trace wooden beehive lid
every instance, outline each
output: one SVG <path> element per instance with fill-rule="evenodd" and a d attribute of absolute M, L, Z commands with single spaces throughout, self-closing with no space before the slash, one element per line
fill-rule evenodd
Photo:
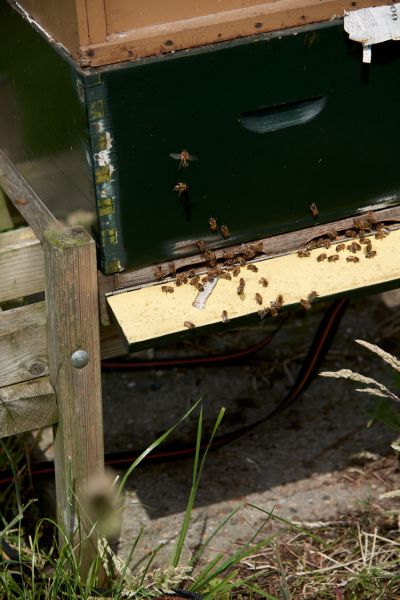
<path fill-rule="evenodd" d="M 273 0 L 266 2 L 262 0 L 159 0 L 151 2 L 143 0 L 21 0 L 18 4 L 26 11 L 29 16 L 55 40 L 63 45 L 81 65 L 95 67 L 217 42 L 235 39 L 245 36 L 340 18 L 345 11 L 371 6 L 371 0 Z M 373 0 L 373 6 L 391 4 L 386 0 Z M 16 6 L 16 0 L 8 0 Z"/>

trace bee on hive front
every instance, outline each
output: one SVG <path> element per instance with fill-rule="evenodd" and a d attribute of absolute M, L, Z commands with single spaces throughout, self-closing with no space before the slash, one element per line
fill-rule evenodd
<path fill-rule="evenodd" d="M 157 280 L 158 278 L 158 280 L 163 278 L 163 273 L 162 268 L 161 266 L 157 266 L 154 271 L 154 275 Z"/>
<path fill-rule="evenodd" d="M 185 149 L 178 153 L 170 153 L 169 156 L 174 159 L 180 161 L 179 166 L 179 168 L 187 168 L 189 165 L 189 161 L 195 161 L 199 159 L 195 156 L 189 154 L 188 150 Z"/>
<path fill-rule="evenodd" d="M 220 231 L 223 237 L 226 239 L 229 237 L 230 233 L 228 227 L 225 225 L 221 225 L 220 227 Z"/>
<path fill-rule="evenodd" d="M 258 267 L 256 265 L 250 264 L 248 266 L 247 264 L 247 269 L 253 272 L 258 272 Z"/>
<path fill-rule="evenodd" d="M 188 191 L 189 188 L 187 184 L 183 182 L 179 182 L 173 187 L 173 191 L 177 192 L 179 198 L 183 194 Z"/>
<path fill-rule="evenodd" d="M 195 324 L 190 321 L 184 321 L 184 326 L 188 328 L 189 329 L 193 329 L 195 328 Z"/>
<path fill-rule="evenodd" d="M 216 232 L 218 229 L 218 225 L 216 219 L 213 217 L 211 217 L 208 222 L 209 224 L 210 229 L 212 232 Z"/>
<path fill-rule="evenodd" d="M 309 310 L 312 308 L 311 302 L 309 300 L 301 299 L 300 302 L 301 306 L 306 310 L 308 311 Z"/>
<path fill-rule="evenodd" d="M 259 280 L 259 282 L 263 287 L 267 287 L 268 285 L 268 281 L 265 277 L 261 277 Z"/>
<path fill-rule="evenodd" d="M 162 292 L 169 293 L 174 293 L 174 288 L 170 286 L 163 285 L 161 288 L 162 290 Z"/>
<path fill-rule="evenodd" d="M 229 321 L 228 314 L 226 310 L 223 310 L 221 316 L 222 322 L 224 323 L 228 323 Z"/>
<path fill-rule="evenodd" d="M 200 252 L 203 253 L 206 251 L 206 246 L 204 241 L 202 240 L 198 240 L 196 243 L 197 246 Z"/>
<path fill-rule="evenodd" d="M 257 303 L 257 304 L 262 305 L 263 300 L 261 294 L 257 293 L 255 295 L 255 299 Z"/>

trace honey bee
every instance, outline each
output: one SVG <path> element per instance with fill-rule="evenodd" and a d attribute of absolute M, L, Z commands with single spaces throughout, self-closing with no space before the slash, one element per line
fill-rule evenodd
<path fill-rule="evenodd" d="M 244 249 L 243 253 L 246 259 L 250 259 L 254 257 L 256 255 L 256 251 L 250 246 L 249 246 Z"/>
<path fill-rule="evenodd" d="M 375 224 L 377 222 L 377 218 L 374 212 L 370 211 L 369 211 L 366 216 L 368 220 L 369 224 Z"/>
<path fill-rule="evenodd" d="M 279 309 L 280 308 L 283 306 L 283 297 L 282 295 L 278 295 L 276 299 L 276 305 Z"/>
<path fill-rule="evenodd" d="M 335 254 L 328 257 L 328 262 L 334 262 L 339 260 L 339 255 L 337 254 Z"/>
<path fill-rule="evenodd" d="M 369 220 L 367 216 L 362 216 L 355 218 L 353 221 L 353 226 L 357 229 L 361 231 L 365 231 L 366 229 L 370 229 L 370 225 Z"/>
<path fill-rule="evenodd" d="M 374 237 L 381 240 L 385 238 L 387 234 L 386 234 L 384 230 L 378 230 Z"/>
<path fill-rule="evenodd" d="M 368 258 L 372 258 L 375 257 L 377 253 L 376 251 L 372 251 L 368 249 L 365 255 L 367 259 Z"/>
<path fill-rule="evenodd" d="M 239 286 L 237 288 L 237 293 L 238 295 L 242 295 L 244 291 L 245 286 L 245 282 L 243 278 L 240 278 L 239 282 Z"/>
<path fill-rule="evenodd" d="M 206 252 L 206 245 L 204 241 L 202 240 L 198 240 L 196 243 L 197 246 L 200 252 L 202 253 Z"/>
<path fill-rule="evenodd" d="M 170 286 L 163 285 L 161 288 L 162 290 L 162 292 L 169 293 L 174 293 L 174 288 Z"/>
<path fill-rule="evenodd" d="M 205 276 L 201 278 L 201 281 L 202 283 L 206 283 L 208 280 L 208 276 Z"/>
<path fill-rule="evenodd" d="M 305 257 L 310 257 L 311 254 L 310 251 L 306 250 L 299 250 L 297 253 L 298 257 L 302 258 Z"/>
<path fill-rule="evenodd" d="M 264 251 L 264 247 L 262 242 L 260 241 L 253 243 L 249 246 L 257 253 L 263 253 Z"/>
<path fill-rule="evenodd" d="M 353 238 L 357 236 L 357 232 L 352 229 L 347 229 L 345 232 L 346 237 L 348 237 Z"/>
<path fill-rule="evenodd" d="M 360 243 L 365 245 L 370 248 L 372 245 L 371 239 L 369 238 L 363 238 L 365 239 L 360 239 Z"/>
<path fill-rule="evenodd" d="M 228 249 L 223 252 L 223 258 L 226 259 L 232 259 L 236 256 L 237 252 L 233 249 Z"/>
<path fill-rule="evenodd" d="M 154 275 L 157 280 L 159 280 L 163 278 L 163 273 L 162 268 L 161 266 L 157 266 L 154 271 Z"/>
<path fill-rule="evenodd" d="M 319 213 L 319 211 L 316 203 L 314 202 L 310 204 L 310 211 L 313 218 L 314 218 L 318 217 Z"/>
<path fill-rule="evenodd" d="M 228 314 L 226 310 L 223 310 L 221 314 L 221 319 L 224 324 L 229 322 Z"/>
<path fill-rule="evenodd" d="M 171 189 L 178 194 L 178 197 L 180 197 L 185 193 L 188 191 L 189 187 L 185 182 L 179 182 Z"/>
<path fill-rule="evenodd" d="M 184 321 L 184 326 L 188 328 L 189 329 L 194 329 L 195 327 L 195 325 L 190 321 Z"/>
<path fill-rule="evenodd" d="M 320 295 L 314 290 L 312 290 L 308 295 L 308 299 L 314 299 L 318 297 Z"/>
<path fill-rule="evenodd" d="M 241 270 L 239 266 L 235 266 L 233 269 L 232 273 L 234 277 L 238 276 L 239 275 Z"/>
<path fill-rule="evenodd" d="M 277 307 L 275 302 L 271 302 L 270 304 L 271 304 L 269 311 L 272 317 L 278 317 L 278 307 Z"/>
<path fill-rule="evenodd" d="M 344 250 L 346 246 L 345 245 L 344 243 L 341 243 L 337 245 L 335 249 L 337 251 L 335 252 L 340 252 Z"/>
<path fill-rule="evenodd" d="M 347 245 L 347 249 L 353 253 L 355 253 L 361 250 L 361 245 L 354 241 L 351 244 Z"/>
<path fill-rule="evenodd" d="M 318 245 L 317 241 L 314 240 L 309 243 L 306 248 L 306 251 L 310 251 L 313 250 L 318 247 Z"/>
<path fill-rule="evenodd" d="M 317 256 L 317 261 L 320 262 L 326 259 L 327 257 L 328 256 L 324 253 L 321 254 Z"/>
<path fill-rule="evenodd" d="M 331 229 L 326 233 L 326 234 L 330 240 L 335 240 L 337 236 L 337 232 L 335 230 Z"/>
<path fill-rule="evenodd" d="M 224 265 L 228 266 L 232 266 L 234 263 L 234 259 L 227 259 L 225 260 L 224 261 Z"/>
<path fill-rule="evenodd" d="M 204 290 L 204 288 L 203 284 L 199 283 L 198 282 L 195 286 L 199 292 L 205 291 Z"/>
<path fill-rule="evenodd" d="M 270 315 L 271 309 L 267 307 L 266 307 L 264 308 L 263 308 L 258 311 L 258 315 L 260 318 L 260 320 L 263 320 L 269 313 Z"/>
<path fill-rule="evenodd" d="M 230 280 L 232 279 L 231 274 L 226 271 L 222 271 L 220 275 L 221 278 L 226 280 Z"/>
<path fill-rule="evenodd" d="M 216 232 L 218 229 L 218 225 L 216 219 L 213 217 L 211 217 L 208 222 L 210 230 L 213 232 Z"/>
<path fill-rule="evenodd" d="M 215 253 L 209 250 L 204 253 L 206 261 L 209 265 L 209 266 L 214 267 L 216 266 L 217 262 Z"/>
<path fill-rule="evenodd" d="M 196 273 L 194 269 L 191 269 L 188 273 L 188 277 L 191 278 L 195 277 Z"/>
<path fill-rule="evenodd" d="M 258 267 L 256 265 L 250 264 L 248 266 L 247 264 L 247 269 L 253 272 L 258 272 Z"/>
<path fill-rule="evenodd" d="M 268 281 L 265 277 L 261 277 L 259 280 L 259 282 L 263 287 L 267 287 L 268 285 Z"/>
<path fill-rule="evenodd" d="M 208 273 L 206 277 L 207 282 L 213 282 L 215 277 L 212 275 L 214 274 Z"/>
<path fill-rule="evenodd" d="M 260 305 L 262 305 L 263 301 L 261 294 L 257 293 L 255 295 L 255 301 Z"/>
<path fill-rule="evenodd" d="M 237 262 L 242 266 L 245 266 L 246 262 L 246 259 L 244 257 L 240 256 L 237 258 Z"/>
<path fill-rule="evenodd" d="M 347 262 L 351 262 L 355 263 L 359 262 L 359 258 L 355 256 L 350 256 L 346 257 L 346 259 Z"/>
<path fill-rule="evenodd" d="M 306 310 L 308 311 L 309 310 L 312 308 L 311 302 L 309 300 L 301 299 L 300 302 L 301 306 Z"/>
<path fill-rule="evenodd" d="M 176 268 L 174 263 L 172 262 L 170 262 L 168 266 L 169 269 L 169 273 L 173 275 L 174 277 L 176 274 Z"/>
<path fill-rule="evenodd" d="M 230 236 L 230 233 L 228 227 L 225 225 L 221 225 L 219 230 L 223 237 L 226 239 Z"/>
<path fill-rule="evenodd" d="M 196 156 L 190 155 L 188 151 L 185 149 L 178 153 L 170 153 L 169 156 L 174 159 L 180 161 L 179 168 L 187 168 L 189 165 L 189 161 L 195 161 L 199 159 Z"/>
<path fill-rule="evenodd" d="M 197 275 L 193 277 L 189 283 L 191 284 L 189 285 L 195 286 L 199 283 L 200 279 L 200 277 L 201 276 Z"/>

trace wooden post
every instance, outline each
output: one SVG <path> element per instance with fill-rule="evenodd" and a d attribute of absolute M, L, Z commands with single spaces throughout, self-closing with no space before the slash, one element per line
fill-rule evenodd
<path fill-rule="evenodd" d="M 87 536 L 93 525 L 81 507 L 80 501 L 89 480 L 104 473 L 104 463 L 101 392 L 100 348 L 96 256 L 95 242 L 81 226 L 59 230 L 47 230 L 44 235 L 48 346 L 50 381 L 55 391 L 58 409 L 59 421 L 54 430 L 56 489 L 58 521 L 65 533 L 74 543 L 79 542 L 78 558 L 81 562 L 81 573 L 84 578 L 91 563 L 97 554 L 97 537 L 95 533 Z"/>

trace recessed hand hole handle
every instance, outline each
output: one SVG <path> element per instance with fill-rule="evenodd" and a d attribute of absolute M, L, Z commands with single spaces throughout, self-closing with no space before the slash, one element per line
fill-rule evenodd
<path fill-rule="evenodd" d="M 327 98 L 323 96 L 306 100 L 302 100 L 268 107 L 253 111 L 242 113 L 239 118 L 239 122 L 247 130 L 257 133 L 265 133 L 307 123 L 313 119 L 322 112 L 327 102 Z"/>

